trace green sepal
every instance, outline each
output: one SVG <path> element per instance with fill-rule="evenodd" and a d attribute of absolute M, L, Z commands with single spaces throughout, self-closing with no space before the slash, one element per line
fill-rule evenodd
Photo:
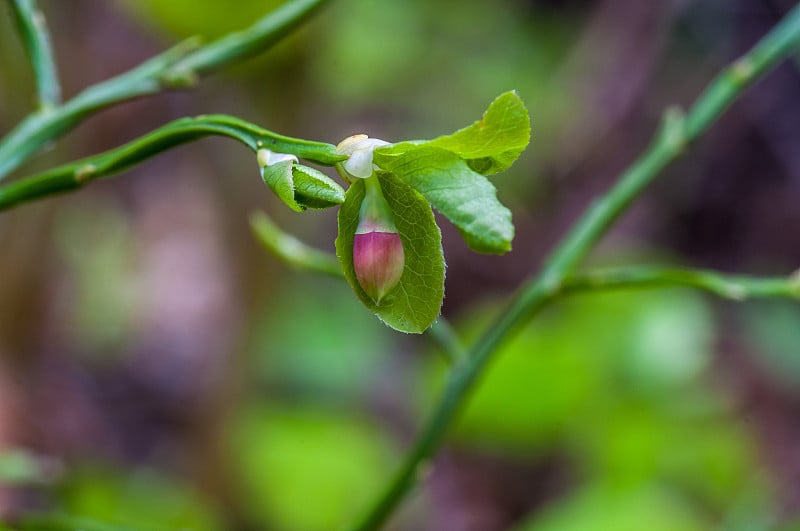
<path fill-rule="evenodd" d="M 340 204 L 344 201 L 345 194 L 340 185 L 321 172 L 313 168 L 299 164 L 291 160 L 286 160 L 262 168 L 261 171 L 263 180 L 282 201 L 294 211 L 301 212 L 308 208 L 317 209 L 328 208 Z"/>
<path fill-rule="evenodd" d="M 502 254 L 511 250 L 514 229 L 510 210 L 499 202 L 495 187 L 486 177 L 472 170 L 466 162 L 453 152 L 437 147 L 425 145 L 396 154 L 377 149 L 374 154 L 375 163 L 383 169 L 396 175 L 399 179 L 419 192 L 443 215 L 459 229 L 467 244 L 476 252 Z"/>
<path fill-rule="evenodd" d="M 336 242 L 336 250 L 339 261 L 348 282 L 364 305 L 389 326 L 399 331 L 411 333 L 422 333 L 435 321 L 439 314 L 443 300 L 444 292 L 445 263 L 441 243 L 441 234 L 428 201 L 422 195 L 393 175 L 386 173 L 379 173 L 378 178 L 385 197 L 391 209 L 404 250 L 405 258 L 404 270 L 398 285 L 377 304 L 364 292 L 357 280 L 353 265 L 353 242 L 359 219 L 359 213 L 365 193 L 363 180 L 356 180 L 348 190 L 338 216 L 339 232 Z"/>

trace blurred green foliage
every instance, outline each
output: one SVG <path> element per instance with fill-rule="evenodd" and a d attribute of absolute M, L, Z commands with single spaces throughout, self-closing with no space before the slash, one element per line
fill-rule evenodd
<path fill-rule="evenodd" d="M 283 278 L 282 286 L 263 300 L 263 307 L 257 313 L 247 349 L 249 366 L 253 368 L 252 377 L 259 387 L 271 389 L 286 389 L 294 394 L 328 403 L 356 404 L 367 395 L 374 380 L 388 359 L 393 348 L 392 331 L 374 322 L 375 318 L 357 302 L 348 286 L 340 279 L 316 277 L 284 270 L 280 273 Z M 312 297 L 297 297 L 297 293 L 308 288 L 324 295 L 325 304 Z"/>
<path fill-rule="evenodd" d="M 700 531 L 710 529 L 708 525 L 687 507 L 685 502 L 673 493 L 657 488 L 644 488 L 625 491 L 617 491 L 601 484 L 585 486 L 562 502 L 544 511 L 532 521 L 517 527 L 517 531 L 633 531 L 644 529 L 651 531 Z"/>
<path fill-rule="evenodd" d="M 83 517 L 77 517 L 60 514 L 51 514 L 49 515 L 35 515 L 24 518 L 22 521 L 14 524 L 13 531 L 124 531 L 136 531 L 130 527 L 110 524 Z M 0 526 L 1 530 L 11 529 Z"/>
<path fill-rule="evenodd" d="M 63 318 L 72 340 L 83 347 L 79 351 L 92 355 L 95 361 L 106 361 L 116 353 L 115 346 L 127 343 L 134 333 L 137 296 L 136 277 L 136 243 L 130 221 L 120 206 L 107 201 L 87 198 L 59 211 L 54 233 L 58 262 L 66 276 L 69 307 L 63 309 Z"/>
<path fill-rule="evenodd" d="M 136 529 L 156 531 L 178 529 L 190 529 L 198 531 L 210 531 L 224 529 L 211 502 L 184 482 L 149 469 L 124 470 L 98 463 L 92 463 L 81 466 L 72 466 L 68 478 L 58 487 L 59 513 L 77 515 L 109 524 L 118 525 Z"/>
<path fill-rule="evenodd" d="M 35 456 L 24 450 L 5 450 L 0 452 L 0 485 L 35 483 L 43 481 L 47 476 L 42 463 L 38 462 Z"/>
<path fill-rule="evenodd" d="M 249 346 L 249 362 L 255 370 L 249 376 L 254 389 L 267 389 L 278 395 L 269 400 L 254 396 L 246 400 L 250 405 L 235 419 L 230 430 L 230 459 L 241 485 L 247 516 L 259 525 L 292 531 L 320 531 L 339 527 L 352 520 L 367 504 L 395 465 L 389 441 L 365 416 L 362 405 L 368 398 L 374 381 L 393 349 L 390 330 L 374 323 L 374 317 L 355 300 L 346 284 L 339 279 L 318 278 L 283 270 L 284 282 L 258 315 Z M 310 297 L 296 297 L 302 285 L 325 294 L 325 305 Z"/>
<path fill-rule="evenodd" d="M 783 389 L 794 394 L 800 381 L 800 358 L 797 354 L 800 343 L 800 312 L 796 304 L 780 301 L 766 301 L 749 306 L 744 314 L 746 328 L 753 343 L 759 347 L 758 351 L 763 354 L 759 361 L 762 366 Z"/>
<path fill-rule="evenodd" d="M 124 0 L 123 6 L 139 17 L 143 24 L 148 25 L 181 38 L 186 38 L 198 35 L 210 38 L 219 37 L 233 31 L 241 30 L 284 2 L 280 0 L 237 0 L 234 5 L 216 0 L 171 0 L 167 2 L 160 0 Z"/>
<path fill-rule="evenodd" d="M 360 510 L 364 510 L 377 489 L 381 486 L 394 463 L 389 459 L 388 443 L 375 427 L 351 413 L 328 411 L 318 406 L 313 408 L 283 408 L 272 406 L 245 412 L 234 427 L 231 460 L 242 482 L 249 516 L 261 525 L 288 531 L 313 531 L 339 528 L 354 520 Z"/>

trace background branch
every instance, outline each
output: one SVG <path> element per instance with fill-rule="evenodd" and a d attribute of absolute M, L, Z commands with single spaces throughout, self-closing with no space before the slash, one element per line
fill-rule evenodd
<path fill-rule="evenodd" d="M 212 72 L 227 64 L 248 58 L 269 47 L 310 17 L 326 0 L 290 0 L 258 21 L 247 29 L 221 38 L 201 48 L 198 39 L 190 39 L 127 72 L 88 88 L 64 104 L 43 109 L 28 116 L 0 141 L 0 181 L 49 142 L 59 137 L 93 114 L 111 105 L 170 89 L 193 87 L 201 75 Z"/>
<path fill-rule="evenodd" d="M 667 113 L 661 129 L 651 146 L 622 175 L 609 192 L 588 209 L 551 255 L 540 274 L 529 279 L 519 290 L 507 309 L 473 346 L 464 361 L 455 367 L 449 376 L 442 396 L 399 470 L 383 494 L 354 528 L 360 531 L 379 529 L 392 514 L 425 468 L 426 463 L 443 443 L 448 429 L 466 401 L 467 396 L 499 345 L 544 306 L 558 298 L 564 281 L 614 222 L 667 165 L 681 155 L 689 143 L 698 138 L 753 81 L 763 75 L 778 62 L 795 54 L 800 46 L 800 6 L 796 6 L 747 54 L 717 76 L 700 96 L 685 119 L 676 109 Z"/>
<path fill-rule="evenodd" d="M 800 300 L 800 272 L 788 277 L 763 278 L 739 275 L 727 275 L 715 271 L 649 266 L 629 266 L 624 267 L 601 269 L 576 273 L 563 282 L 562 292 L 566 294 L 619 289 L 647 289 L 669 287 L 688 287 L 706 291 L 724 298 L 739 301 L 754 298 L 788 298 Z"/>
<path fill-rule="evenodd" d="M 39 108 L 44 112 L 56 105 L 61 99 L 61 88 L 59 84 L 55 61 L 53 57 L 53 49 L 50 43 L 50 36 L 44 16 L 37 6 L 35 0 L 11 0 L 11 9 L 24 46 L 33 67 L 33 73 L 36 80 L 36 90 L 39 101 Z"/>
<path fill-rule="evenodd" d="M 10 5 L 25 48 L 33 67 L 36 83 L 39 107 L 45 112 L 51 107 L 59 104 L 61 91 L 48 31 L 45 19 L 34 0 L 11 0 Z"/>

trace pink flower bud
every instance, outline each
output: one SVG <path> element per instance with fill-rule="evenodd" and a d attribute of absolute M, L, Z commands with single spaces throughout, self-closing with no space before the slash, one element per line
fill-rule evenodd
<path fill-rule="evenodd" d="M 355 231 L 353 253 L 353 264 L 357 279 L 361 287 L 377 304 L 398 285 L 403 272 L 405 263 L 403 246 L 395 225 L 392 212 L 382 193 L 378 178 L 374 176 L 364 180 L 365 194 L 360 210 L 358 227 Z"/>
<path fill-rule="evenodd" d="M 404 252 L 400 236 L 395 232 L 366 232 L 368 233 L 355 233 L 353 257 L 355 274 L 361 287 L 377 304 L 399 283 L 404 267 Z"/>

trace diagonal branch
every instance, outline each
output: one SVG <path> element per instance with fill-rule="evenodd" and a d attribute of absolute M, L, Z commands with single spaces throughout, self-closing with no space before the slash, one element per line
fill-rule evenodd
<path fill-rule="evenodd" d="M 466 401 L 475 383 L 499 346 L 542 308 L 556 300 L 563 292 L 565 280 L 618 218 L 663 169 L 682 154 L 690 143 L 700 137 L 727 108 L 754 81 L 764 75 L 780 61 L 790 58 L 800 50 L 800 6 L 796 6 L 747 54 L 721 73 L 700 96 L 685 118 L 677 111 L 668 112 L 661 129 L 648 149 L 621 176 L 612 189 L 589 208 L 553 252 L 540 274 L 533 276 L 518 291 L 506 310 L 472 347 L 464 360 L 451 371 L 441 398 L 397 473 L 380 497 L 353 529 L 360 531 L 376 530 L 382 527 L 418 480 L 427 463 L 443 443 L 449 428 Z"/>
<path fill-rule="evenodd" d="M 17 26 L 27 53 L 32 64 L 37 86 L 38 102 L 41 110 L 46 111 L 59 103 L 61 92 L 49 35 L 44 16 L 35 4 L 35 0 L 12 0 L 10 4 L 12 9 Z"/>
<path fill-rule="evenodd" d="M 0 212 L 19 204 L 81 188 L 91 181 L 119 173 L 156 155 L 175 146 L 213 135 L 224 136 L 235 139 L 249 147 L 255 152 L 263 146 L 282 153 L 286 153 L 322 164 L 332 165 L 346 158 L 337 154 L 333 145 L 282 136 L 239 119 L 224 115 L 206 115 L 198 117 L 178 119 L 120 147 L 31 176 L 23 178 L 0 187 Z"/>
<path fill-rule="evenodd" d="M 159 93 L 168 89 L 191 88 L 201 76 L 212 72 L 228 64 L 248 58 L 266 49 L 305 21 L 328 0 L 290 0 L 245 30 L 225 36 L 207 45 L 200 47 L 197 39 L 191 39 L 143 63 L 132 70 L 88 88 L 63 104 L 40 110 L 28 116 L 0 141 L 0 181 L 47 144 L 66 133 L 88 117 L 109 106 L 140 97 Z"/>

